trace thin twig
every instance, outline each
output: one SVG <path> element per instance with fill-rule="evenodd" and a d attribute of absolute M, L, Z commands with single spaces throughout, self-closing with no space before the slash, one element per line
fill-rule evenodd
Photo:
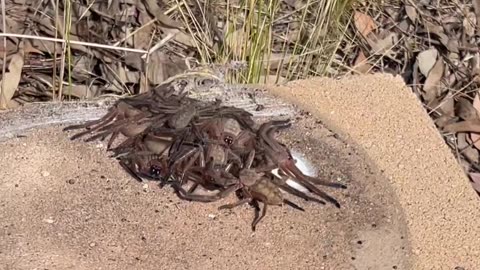
<path fill-rule="evenodd" d="M 107 45 L 96 43 L 85 42 L 70 40 L 70 44 L 80 45 L 90 47 L 94 47 L 114 50 L 121 51 L 126 51 L 136 53 L 146 54 L 148 52 L 146 51 L 141 49 L 137 49 Z M 67 41 L 64 39 L 62 39 L 45 37 L 29 35 L 18 34 L 12 33 L 0 33 L 0 37 L 13 37 L 30 39 L 37 40 L 41 40 L 55 42 L 64 43 Z"/>

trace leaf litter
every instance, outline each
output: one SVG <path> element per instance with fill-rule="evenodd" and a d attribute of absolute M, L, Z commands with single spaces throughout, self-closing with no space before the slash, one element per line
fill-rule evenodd
<path fill-rule="evenodd" d="M 472 182 L 472 186 L 480 195 L 480 166 L 479 161 L 480 139 L 480 50 L 478 46 L 480 39 L 480 1 L 467 1 L 425 0 L 419 1 L 401 0 L 375 5 L 358 3 L 353 19 L 354 23 L 348 28 L 350 41 L 344 43 L 343 54 L 348 54 L 347 50 L 352 52 L 348 62 L 353 70 L 357 70 L 360 62 L 364 65 L 369 65 L 368 72 L 386 72 L 400 75 L 421 101 L 437 127 L 442 133 L 447 143 L 463 165 Z"/>

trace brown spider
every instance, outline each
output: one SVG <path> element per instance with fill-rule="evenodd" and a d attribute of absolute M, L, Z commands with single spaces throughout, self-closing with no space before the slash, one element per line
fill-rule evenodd
<path fill-rule="evenodd" d="M 214 170 L 210 162 L 209 166 L 203 171 L 200 178 L 191 178 L 195 183 L 189 191 L 187 191 L 178 183 L 176 183 L 172 186 L 180 198 L 191 201 L 208 202 L 213 202 L 224 198 L 247 185 L 252 185 L 253 178 L 244 176 L 250 176 L 250 167 L 244 169 L 246 174 L 245 175 L 241 173 L 238 179 L 228 172 L 229 166 L 219 168 L 216 172 L 211 171 Z M 193 194 L 194 190 L 199 184 L 207 186 L 212 185 L 218 185 L 219 192 L 212 195 L 203 195 Z M 255 153 L 253 150 L 252 152 L 248 157 L 246 163 L 249 167 L 253 161 Z"/>
<path fill-rule="evenodd" d="M 274 205 L 281 206 L 285 204 L 297 210 L 304 211 L 304 209 L 291 201 L 283 197 L 277 184 L 273 182 L 272 175 L 267 172 L 261 172 L 251 168 L 255 155 L 255 151 L 252 151 L 249 155 L 245 164 L 245 168 L 240 171 L 239 176 L 240 182 L 242 187 L 238 190 L 239 194 L 240 200 L 234 203 L 220 206 L 218 210 L 225 209 L 231 209 L 244 204 L 249 203 L 255 207 L 255 217 L 251 225 L 252 231 L 255 231 L 257 225 L 266 215 L 268 205 Z M 260 209 L 259 202 L 263 203 L 263 209 L 260 215 Z M 321 204 L 326 204 L 322 201 L 312 198 L 312 199 Z M 309 196 L 303 194 L 304 198 Z M 291 193 L 293 191 L 286 189 Z"/>
<path fill-rule="evenodd" d="M 172 139 L 171 134 L 149 133 L 145 133 L 128 139 L 118 146 L 111 150 L 114 154 L 111 156 L 117 158 L 121 166 L 132 176 L 140 182 L 142 177 L 157 180 L 162 180 L 162 177 L 166 174 L 167 164 L 168 152 L 172 144 Z"/>
<path fill-rule="evenodd" d="M 307 189 L 329 202 L 340 208 L 338 201 L 315 186 L 315 184 L 336 188 L 341 188 L 345 190 L 346 186 L 340 183 L 331 182 L 308 176 L 302 173 L 301 170 L 296 167 L 295 161 L 287 147 L 283 144 L 278 142 L 273 138 L 273 134 L 278 130 L 282 128 L 286 128 L 291 125 L 288 119 L 281 121 L 271 121 L 261 125 L 258 131 L 258 136 L 260 139 L 259 147 L 264 153 L 265 157 L 267 157 L 266 164 L 262 165 L 264 170 L 270 170 L 278 168 L 291 178 L 307 188 Z"/>

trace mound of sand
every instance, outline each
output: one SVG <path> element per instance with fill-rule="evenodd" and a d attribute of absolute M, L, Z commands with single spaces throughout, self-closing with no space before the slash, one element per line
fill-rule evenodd
<path fill-rule="evenodd" d="M 271 207 L 254 234 L 250 229 L 254 209 L 246 205 L 230 211 L 218 211 L 217 206 L 235 199 L 207 204 L 180 201 L 168 186 L 161 189 L 152 184 L 145 185 L 132 180 L 105 151 L 103 144 L 68 140 L 68 134 L 61 132 L 62 125 L 79 119 L 82 109 L 92 113 L 98 110 L 72 105 L 58 109 L 55 105 L 39 107 L 31 106 L 0 115 L 0 124 L 9 130 L 0 135 L 0 201 L 0 262 L 8 269 L 207 269 L 453 269 L 458 266 L 473 269 L 480 264 L 478 228 L 479 201 L 458 165 L 415 98 L 398 78 L 376 75 L 349 78 L 344 80 L 318 79 L 294 82 L 285 87 L 271 88 L 267 93 L 281 97 L 264 107 L 275 108 L 275 103 L 292 102 L 309 113 L 294 110 L 291 116 L 295 121 L 292 129 L 281 134 L 281 138 L 315 167 L 318 176 L 343 181 L 348 185 L 348 190 L 326 190 L 340 201 L 342 208 L 321 206 L 295 199 L 307 212 L 302 212 L 286 207 Z"/>
<path fill-rule="evenodd" d="M 384 174 L 395 191 L 406 216 L 414 259 L 413 269 L 453 269 L 458 266 L 468 269 L 477 269 L 480 265 L 480 231 L 477 226 L 480 222 L 480 201 L 457 162 L 418 100 L 400 77 L 376 74 L 374 75 L 349 77 L 341 80 L 324 79 L 320 78 L 309 80 L 292 82 L 285 87 L 270 87 L 270 92 L 301 107 L 322 120 L 349 142 L 355 144 L 369 157 Z"/>

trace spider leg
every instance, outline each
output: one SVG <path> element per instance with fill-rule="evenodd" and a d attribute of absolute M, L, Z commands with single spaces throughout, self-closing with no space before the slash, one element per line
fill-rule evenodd
<path fill-rule="evenodd" d="M 99 139 L 104 140 L 108 135 L 116 133 L 118 134 L 119 133 L 118 129 L 116 130 L 112 130 L 114 131 L 109 130 L 105 131 L 102 132 L 92 136 L 84 140 L 86 142 L 90 142 Z"/>
<path fill-rule="evenodd" d="M 226 197 L 231 193 L 238 189 L 240 187 L 237 185 L 233 185 L 224 190 L 217 193 L 218 194 L 210 195 L 205 195 L 189 194 L 177 183 L 172 184 L 178 196 L 182 199 L 188 200 L 190 201 L 209 202 L 213 202 L 217 201 Z"/>
<path fill-rule="evenodd" d="M 255 219 L 254 220 L 251 225 L 252 231 L 255 231 L 256 229 L 257 224 L 265 217 L 267 210 L 267 204 L 265 203 L 262 204 L 264 205 L 260 215 L 258 215 L 258 212 L 260 211 L 256 211 Z M 257 200 L 256 203 L 257 207 L 259 207 L 258 202 Z"/>
<path fill-rule="evenodd" d="M 135 179 L 140 182 L 144 182 L 143 181 L 138 175 L 131 167 L 130 165 L 126 163 L 122 160 L 121 159 L 119 163 L 123 169 L 131 176 Z"/>
<path fill-rule="evenodd" d="M 118 136 L 119 135 L 119 131 L 114 131 L 111 136 L 107 144 L 107 151 L 110 150 L 113 143 Z"/>
<path fill-rule="evenodd" d="M 201 154 L 200 150 L 199 152 L 198 150 L 188 162 L 183 169 L 181 174 L 181 178 L 182 180 L 185 176 L 185 173 L 191 168 L 197 159 L 199 159 L 199 157 Z M 189 193 L 191 193 L 190 191 Z"/>
<path fill-rule="evenodd" d="M 340 208 L 340 205 L 337 200 L 332 197 L 326 193 L 317 188 L 317 187 L 310 182 L 302 178 L 296 178 L 300 184 L 304 185 L 304 186 L 315 194 L 321 197 L 327 201 L 333 204 L 338 208 Z"/>
<path fill-rule="evenodd" d="M 275 184 L 281 188 L 279 189 L 281 189 L 291 194 L 304 199 L 307 201 L 312 201 L 323 205 L 327 204 L 325 202 L 314 197 L 312 197 L 294 188 L 293 188 L 286 184 L 279 184 L 274 182 L 274 184 Z"/>
<path fill-rule="evenodd" d="M 291 126 L 291 122 L 290 124 L 288 119 L 283 121 L 272 121 L 265 123 L 261 125 L 258 131 L 259 137 L 264 141 L 265 141 L 268 146 L 274 150 L 280 148 L 280 145 L 273 139 L 272 134 L 273 133 L 280 128 L 286 128 Z"/>
<path fill-rule="evenodd" d="M 301 211 L 304 212 L 305 210 L 301 207 L 291 201 L 287 199 L 283 199 L 283 203 L 284 203 L 289 206 L 293 208 Z"/>
<path fill-rule="evenodd" d="M 199 185 L 198 182 L 194 182 L 192 186 L 189 188 L 188 193 L 192 194 L 196 189 L 198 186 Z"/>
<path fill-rule="evenodd" d="M 221 205 L 223 206 L 218 207 L 218 210 L 227 209 L 231 209 L 237 207 L 246 203 L 249 203 L 251 200 L 251 198 L 245 198 L 243 199 L 237 201 L 237 202 L 229 204 Z"/>
<path fill-rule="evenodd" d="M 76 129 L 85 128 L 91 130 L 91 127 L 98 124 L 103 123 L 101 122 L 107 123 L 109 122 L 118 115 L 116 109 L 111 109 L 107 114 L 100 118 L 96 120 L 89 121 L 83 124 L 74 125 L 68 126 L 63 129 L 63 131 L 73 130 Z"/>
<path fill-rule="evenodd" d="M 255 149 L 253 149 L 248 155 L 248 156 L 244 165 L 244 166 L 246 169 L 250 169 L 251 166 L 254 160 L 255 154 Z"/>
<path fill-rule="evenodd" d="M 288 174 L 292 177 L 297 179 L 301 178 L 305 181 L 309 181 L 319 185 L 336 188 L 339 188 L 346 189 L 346 186 L 340 183 L 338 183 L 322 180 L 318 178 L 310 177 L 304 174 L 297 168 L 293 162 L 286 162 L 283 166 L 281 166 L 282 170 L 286 173 Z"/>

